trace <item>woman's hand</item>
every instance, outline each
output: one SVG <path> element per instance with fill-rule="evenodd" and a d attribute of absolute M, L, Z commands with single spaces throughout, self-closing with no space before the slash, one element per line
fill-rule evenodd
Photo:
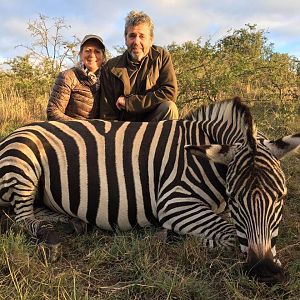
<path fill-rule="evenodd" d="M 120 110 L 125 109 L 125 97 L 123 96 L 121 96 L 117 99 L 116 104 L 117 108 Z"/>

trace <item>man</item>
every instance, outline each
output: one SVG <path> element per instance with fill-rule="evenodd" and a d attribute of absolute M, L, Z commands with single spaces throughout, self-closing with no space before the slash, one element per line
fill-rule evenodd
<path fill-rule="evenodd" d="M 177 82 L 170 54 L 167 50 L 153 45 L 153 23 L 149 16 L 142 12 L 131 11 L 126 18 L 125 29 L 125 42 L 127 49 L 123 54 L 108 61 L 101 71 L 101 85 L 102 93 L 100 103 L 100 118 L 107 120 L 148 121 L 156 121 L 174 119 L 178 119 L 178 110 L 175 104 L 177 93 Z"/>

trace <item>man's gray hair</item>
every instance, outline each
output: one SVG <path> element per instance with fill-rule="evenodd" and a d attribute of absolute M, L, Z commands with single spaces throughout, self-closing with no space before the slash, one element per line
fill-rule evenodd
<path fill-rule="evenodd" d="M 126 37 L 128 30 L 129 27 L 138 26 L 136 25 L 145 24 L 149 26 L 149 28 L 151 37 L 153 37 L 154 27 L 154 25 L 150 17 L 142 11 L 130 11 L 126 18 L 125 19 L 125 32 L 124 30 L 125 37 Z"/>

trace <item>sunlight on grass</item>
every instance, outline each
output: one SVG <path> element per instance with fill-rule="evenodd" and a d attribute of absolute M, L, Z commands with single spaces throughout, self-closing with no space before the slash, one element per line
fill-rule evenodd
<path fill-rule="evenodd" d="M 15 129 L 21 126 L 29 123 L 33 121 L 42 120 L 46 120 L 46 106 L 48 100 L 46 96 L 43 98 L 31 99 L 30 101 L 26 101 L 18 95 L 17 91 L 13 89 L 11 90 L 7 89 L 3 90 L 0 89 L 0 137 L 6 136 Z"/>

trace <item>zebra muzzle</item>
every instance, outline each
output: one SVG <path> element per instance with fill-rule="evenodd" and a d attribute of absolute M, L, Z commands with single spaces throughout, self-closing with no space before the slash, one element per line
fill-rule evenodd
<path fill-rule="evenodd" d="M 284 272 L 283 268 L 279 264 L 274 261 L 271 251 L 270 251 L 262 258 L 258 257 L 253 250 L 249 249 L 247 262 L 244 265 L 244 271 L 249 277 L 266 284 L 270 286 L 285 281 L 287 276 Z"/>

